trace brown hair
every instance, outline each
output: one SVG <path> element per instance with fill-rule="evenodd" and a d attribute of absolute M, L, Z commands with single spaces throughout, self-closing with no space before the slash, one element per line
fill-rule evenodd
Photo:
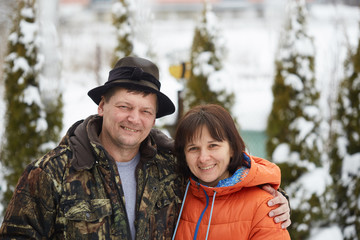
<path fill-rule="evenodd" d="M 215 104 L 208 104 L 204 105 L 200 105 L 195 107 L 190 110 L 183 116 L 178 125 L 175 136 L 175 153 L 178 161 L 180 173 L 188 177 L 195 177 L 191 173 L 187 165 L 184 151 L 186 144 L 196 138 L 198 134 L 202 134 L 198 131 L 204 126 L 206 126 L 212 138 L 218 141 L 228 141 L 232 150 L 233 150 L 234 154 L 230 161 L 228 168 L 228 171 L 232 174 L 241 166 L 244 164 L 243 152 L 245 151 L 245 144 L 239 133 L 231 116 L 227 110 L 220 106 Z"/>

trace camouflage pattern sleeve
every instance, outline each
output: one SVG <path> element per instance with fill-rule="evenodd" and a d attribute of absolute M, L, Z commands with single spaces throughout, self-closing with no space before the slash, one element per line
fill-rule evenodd
<path fill-rule="evenodd" d="M 51 238 L 51 237 L 55 230 L 55 225 L 57 201 L 59 195 L 56 184 L 57 179 L 56 179 L 55 175 L 51 175 L 38 165 L 43 164 L 47 159 L 42 159 L 27 166 L 17 185 L 12 198 L 7 208 L 2 225 L 0 229 L 0 239 L 42 239 Z"/>

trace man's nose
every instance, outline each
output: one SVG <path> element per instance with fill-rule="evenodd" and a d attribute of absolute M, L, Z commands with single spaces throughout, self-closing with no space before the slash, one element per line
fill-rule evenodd
<path fill-rule="evenodd" d="M 139 111 L 134 109 L 135 110 L 130 111 L 129 115 L 128 116 L 128 120 L 132 122 L 138 122 L 140 118 L 140 114 Z"/>

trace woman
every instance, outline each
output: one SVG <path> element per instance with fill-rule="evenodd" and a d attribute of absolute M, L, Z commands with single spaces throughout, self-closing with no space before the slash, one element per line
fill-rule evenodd
<path fill-rule="evenodd" d="M 248 239 L 282 239 L 291 239 L 287 231 L 282 229 L 280 223 L 276 224 L 267 214 L 270 210 L 267 203 L 273 196 L 258 187 L 264 184 L 270 184 L 277 189 L 280 184 L 280 170 L 276 165 L 263 159 L 251 156 L 245 153 L 245 144 L 238 132 L 231 116 L 225 109 L 217 105 L 210 104 L 196 107 L 192 109 L 183 117 L 178 126 L 175 138 L 175 150 L 179 163 L 181 173 L 190 178 L 183 201 L 173 239 Z"/>

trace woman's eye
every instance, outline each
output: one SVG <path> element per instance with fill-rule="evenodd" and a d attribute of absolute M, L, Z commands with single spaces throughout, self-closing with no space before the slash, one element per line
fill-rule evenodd
<path fill-rule="evenodd" d="M 188 152 L 194 151 L 198 149 L 195 147 L 190 147 L 189 149 L 188 147 Z"/>

